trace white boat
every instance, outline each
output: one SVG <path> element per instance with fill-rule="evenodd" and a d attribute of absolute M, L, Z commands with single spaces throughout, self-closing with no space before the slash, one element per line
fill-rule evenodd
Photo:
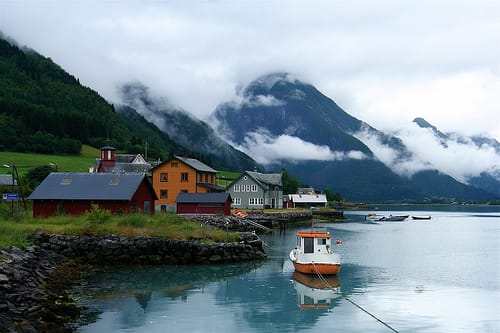
<path fill-rule="evenodd" d="M 381 218 L 381 216 L 376 214 L 377 213 L 369 213 L 365 216 L 365 220 L 371 221 L 375 221 Z"/>
<path fill-rule="evenodd" d="M 430 220 L 431 218 L 431 216 L 429 215 L 421 215 L 417 216 L 412 216 L 412 219 L 415 220 Z"/>
<path fill-rule="evenodd" d="M 297 241 L 297 246 L 289 252 L 289 257 L 293 264 L 295 269 L 295 271 L 307 274 L 326 275 L 333 275 L 337 274 L 341 266 L 339 254 L 333 252 L 331 245 L 331 235 L 327 232 L 301 231 L 296 233 Z M 335 243 L 340 244 L 341 240 Z"/>
<path fill-rule="evenodd" d="M 387 216 L 389 217 L 385 217 L 385 216 L 378 219 L 375 221 L 404 221 L 410 216 L 408 215 L 397 215 L 395 216 L 391 215 Z"/>

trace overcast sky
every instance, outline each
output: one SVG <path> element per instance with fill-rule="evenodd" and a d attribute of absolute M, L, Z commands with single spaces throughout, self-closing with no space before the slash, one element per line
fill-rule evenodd
<path fill-rule="evenodd" d="M 138 80 L 150 87 L 155 94 L 166 97 L 174 104 L 203 119 L 207 117 L 220 102 L 232 99 L 237 88 L 264 74 L 273 71 L 286 71 L 314 85 L 352 115 L 381 130 L 403 126 L 419 115 L 443 131 L 458 131 L 465 134 L 485 133 L 500 140 L 500 0 L 477 0 L 463 1 L 449 0 L 287 1 L 73 1 L 46 1 L 0 0 L 0 30 L 6 35 L 52 59 L 84 84 L 96 90 L 111 102 L 118 102 L 117 85 L 130 80 Z"/>

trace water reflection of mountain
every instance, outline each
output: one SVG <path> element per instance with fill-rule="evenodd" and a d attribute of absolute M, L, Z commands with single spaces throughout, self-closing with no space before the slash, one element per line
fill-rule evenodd
<path fill-rule="evenodd" d="M 256 269 L 263 263 L 257 262 L 220 265 L 169 266 L 139 266 L 127 268 L 109 268 L 92 271 L 83 279 L 82 283 L 73 290 L 73 294 L 80 304 L 89 308 L 82 317 L 81 325 L 86 325 L 95 321 L 101 312 L 111 311 L 119 315 L 121 324 L 127 327 L 136 327 L 144 324 L 144 318 L 150 304 L 163 298 L 186 300 L 190 291 L 201 289 L 207 284 L 223 280 L 232 279 Z"/>

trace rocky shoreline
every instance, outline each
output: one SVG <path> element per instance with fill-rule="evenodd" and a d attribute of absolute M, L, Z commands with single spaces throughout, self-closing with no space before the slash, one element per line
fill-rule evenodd
<path fill-rule="evenodd" d="M 199 240 L 181 241 L 155 237 L 128 237 L 113 235 L 96 236 L 88 235 L 77 236 L 51 235 L 39 230 L 32 236 L 33 245 L 24 250 L 13 247 L 0 250 L 0 332 L 72 332 L 71 328 L 65 325 L 79 318 L 81 308 L 76 306 L 65 291 L 68 287 L 77 282 L 83 272 L 95 266 L 122 264 L 133 265 L 170 264 L 176 265 L 191 264 L 212 264 L 261 260 L 266 258 L 260 239 L 252 232 L 240 233 L 240 241 L 229 243 L 203 244 Z"/>

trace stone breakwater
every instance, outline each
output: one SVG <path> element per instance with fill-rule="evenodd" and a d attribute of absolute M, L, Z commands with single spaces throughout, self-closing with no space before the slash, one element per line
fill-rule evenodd
<path fill-rule="evenodd" d="M 260 239 L 254 233 L 242 233 L 240 242 L 208 244 L 204 244 L 197 240 L 181 241 L 152 237 L 128 237 L 112 235 L 98 236 L 85 235 L 79 236 L 49 235 L 40 230 L 31 238 L 35 245 L 23 250 L 13 247 L 0 250 L 0 332 L 72 332 L 71 328 L 66 325 L 78 318 L 80 311 L 65 291 L 70 285 L 76 282 L 82 273 L 93 265 L 138 264 L 142 265 L 161 264 L 212 264 L 258 260 L 266 259 Z"/>
<path fill-rule="evenodd" d="M 212 264 L 265 259 L 265 254 L 262 247 L 262 243 L 256 234 L 250 233 L 241 233 L 239 242 L 207 244 L 202 243 L 198 240 L 181 241 L 157 237 L 129 237 L 113 235 L 97 236 L 84 235 L 79 236 L 50 235 L 38 232 L 34 237 L 34 243 L 43 249 L 55 252 L 72 259 L 77 258 L 85 262 L 93 264 L 108 264 L 112 263 L 133 264 Z"/>

